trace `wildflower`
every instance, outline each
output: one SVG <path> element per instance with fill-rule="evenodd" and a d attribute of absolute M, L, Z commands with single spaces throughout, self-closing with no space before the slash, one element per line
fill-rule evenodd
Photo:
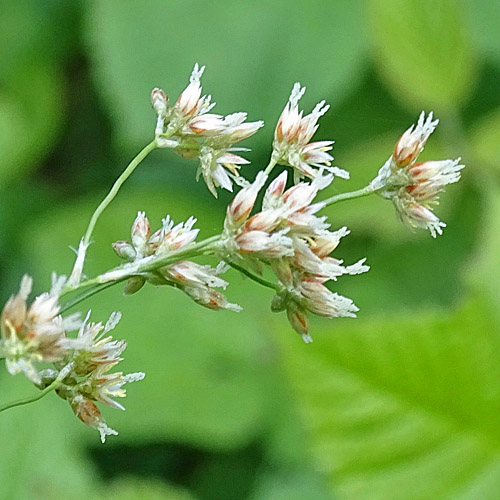
<path fill-rule="evenodd" d="M 59 341 L 65 337 L 66 331 L 78 328 L 80 324 L 77 314 L 64 319 L 59 314 L 60 308 L 57 294 L 60 290 L 62 281 L 56 279 L 53 284 L 53 288 L 50 293 L 44 293 L 37 297 L 28 308 L 27 300 L 32 288 L 32 278 L 26 275 L 22 279 L 18 294 L 10 298 L 3 309 L 1 316 L 1 333 L 0 350 L 6 359 L 6 366 L 9 373 L 13 375 L 22 372 L 32 381 L 37 384 L 41 382 L 41 376 L 34 364 L 38 362 L 54 362 L 62 360 L 66 356 L 66 351 Z"/>
<path fill-rule="evenodd" d="M 357 309 L 351 300 L 330 291 L 324 284 L 327 280 L 336 280 L 339 276 L 347 274 L 353 275 L 365 272 L 369 269 L 363 259 L 350 266 L 344 266 L 342 260 L 330 257 L 330 253 L 335 250 L 341 238 L 350 232 L 344 227 L 336 231 L 330 231 L 326 218 L 315 214 L 325 205 L 321 202 L 313 203 L 318 191 L 329 185 L 333 179 L 333 174 L 324 175 L 320 171 L 311 183 L 302 182 L 285 191 L 287 174 L 283 171 L 269 186 L 264 195 L 262 211 L 249 216 L 265 178 L 258 176 L 252 185 L 240 191 L 228 207 L 221 244 L 221 252 L 226 260 L 239 259 L 260 273 L 263 264 L 269 264 L 279 281 L 281 288 L 272 303 L 272 311 L 286 310 L 291 325 L 307 342 L 311 342 L 307 311 L 325 317 L 353 317 Z"/>
<path fill-rule="evenodd" d="M 248 164 L 247 160 L 236 154 L 235 151 L 244 151 L 248 149 L 234 147 L 235 144 L 252 136 L 264 125 L 264 121 L 246 122 L 247 113 L 239 112 L 224 116 L 208 112 L 215 106 L 210 96 L 202 96 L 201 77 L 205 68 L 196 64 L 190 78 L 190 83 L 181 94 L 173 107 L 169 107 L 168 98 L 161 89 L 154 89 L 151 95 L 152 105 L 157 114 L 156 139 L 157 146 L 173 148 L 181 157 L 192 159 L 200 158 L 200 166 L 196 175 L 202 176 L 212 194 L 217 197 L 216 186 L 231 191 L 233 180 L 238 182 L 238 170 L 241 165 Z"/>
<path fill-rule="evenodd" d="M 84 423 L 89 426 L 98 430 L 103 444 L 108 435 L 118 435 L 117 431 L 108 427 L 98 407 L 94 402 L 99 402 L 116 409 L 125 410 L 124 406 L 117 402 L 113 398 L 122 398 L 126 396 L 126 390 L 122 387 L 128 383 L 143 380 L 146 375 L 142 372 L 133 373 L 126 375 L 120 372 L 114 373 L 106 373 L 115 365 L 111 364 L 98 366 L 84 381 L 75 383 L 71 386 L 67 386 L 58 394 L 63 398 L 67 399 L 76 416 Z"/>
<path fill-rule="evenodd" d="M 113 313 L 104 326 L 102 323 L 88 323 L 90 310 L 80 328 L 76 338 L 68 338 L 60 340 L 60 345 L 67 349 L 73 351 L 72 358 L 75 373 L 79 376 L 84 376 L 89 374 L 100 366 L 113 365 L 122 360 L 120 356 L 127 346 L 126 342 L 122 340 L 119 341 L 113 340 L 111 336 L 106 336 L 118 323 L 121 317 L 121 313 Z"/>
<path fill-rule="evenodd" d="M 249 164 L 250 162 L 242 157 L 233 153 L 234 149 L 217 149 L 210 146 L 203 146 L 200 151 L 199 156 L 200 162 L 200 166 L 197 173 L 197 179 L 201 175 L 211 193 L 217 198 L 216 187 L 221 187 L 232 192 L 232 182 L 231 177 L 238 176 L 238 170 L 241 165 Z"/>
<path fill-rule="evenodd" d="M 295 83 L 288 101 L 280 117 L 275 130 L 273 146 L 273 157 L 277 163 L 285 164 L 294 168 L 296 180 L 306 177 L 314 179 L 318 171 L 314 167 L 327 170 L 333 174 L 348 180 L 350 173 L 337 167 L 331 167 L 332 156 L 328 153 L 332 148 L 333 141 L 327 141 L 309 142 L 318 128 L 317 120 L 328 111 L 329 107 L 324 101 L 319 102 L 309 115 L 303 116 L 303 111 L 299 112 L 298 103 L 305 91 L 305 87 L 301 87 L 300 83 Z"/>
<path fill-rule="evenodd" d="M 395 207 L 399 219 L 409 227 L 428 229 L 432 237 L 441 235 L 446 224 L 439 219 L 432 211 L 431 206 L 438 204 L 439 195 L 446 185 L 458 182 L 460 178 L 460 170 L 465 167 L 459 163 L 460 159 L 421 162 L 417 163 L 418 156 L 423 150 L 427 140 L 438 124 L 438 120 L 433 120 L 432 112 L 426 117 L 422 111 L 416 126 L 411 126 L 401 137 L 398 141 L 391 156 L 379 171 L 378 175 L 371 183 L 372 188 L 385 198 L 391 199 Z"/>
<path fill-rule="evenodd" d="M 227 282 L 218 276 L 227 269 L 221 265 L 216 268 L 206 265 L 200 265 L 187 260 L 181 259 L 175 263 L 159 267 L 155 273 L 141 273 L 128 279 L 125 288 L 125 294 L 131 294 L 137 291 L 148 281 L 155 285 L 169 285 L 180 289 L 197 303 L 211 309 L 227 309 L 235 311 L 241 310 L 240 306 L 230 303 L 221 292 L 214 290 L 214 288 L 226 288 Z M 145 259 L 161 258 L 188 248 L 195 240 L 200 230 L 192 228 L 197 220 L 191 216 L 186 222 L 175 225 L 169 216 L 162 220 L 162 227 L 151 235 L 150 224 L 144 212 L 139 212 L 132 226 L 132 244 L 125 241 L 114 242 L 113 247 L 119 256 L 131 263 L 132 269 L 125 268 L 124 272 L 133 272 L 134 262 L 137 266 Z"/>

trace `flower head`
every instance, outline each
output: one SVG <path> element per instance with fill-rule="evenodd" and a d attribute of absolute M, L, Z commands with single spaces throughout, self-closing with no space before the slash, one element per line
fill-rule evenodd
<path fill-rule="evenodd" d="M 398 141 L 391 156 L 379 171 L 378 175 L 371 183 L 372 188 L 385 198 L 391 199 L 395 207 L 399 219 L 410 228 L 419 228 L 428 229 L 432 237 L 441 235 L 446 224 L 439 219 L 432 211 L 432 206 L 438 204 L 439 194 L 443 192 L 446 185 L 458 182 L 461 175 L 460 170 L 465 167 L 460 163 L 460 158 L 456 160 L 445 160 L 421 162 L 417 162 L 418 156 L 423 150 L 427 140 L 438 124 L 438 120 L 433 120 L 432 112 L 426 117 L 422 111 L 416 126 L 411 126 L 401 137 Z"/>
<path fill-rule="evenodd" d="M 181 94 L 173 107 L 169 107 L 168 96 L 160 89 L 154 89 L 151 96 L 152 105 L 157 114 L 156 142 L 159 147 L 173 148 L 180 156 L 190 159 L 199 158 L 200 164 L 197 176 L 202 176 L 212 194 L 217 197 L 216 187 L 221 187 L 232 192 L 233 179 L 237 181 L 239 167 L 250 162 L 235 153 L 246 149 L 233 147 L 235 144 L 252 136 L 264 125 L 264 121 L 246 122 L 247 113 L 243 112 L 232 113 L 226 116 L 208 112 L 215 106 L 210 96 L 202 96 L 201 77 L 205 68 L 196 64 L 190 78 L 190 83 Z"/>
<path fill-rule="evenodd" d="M 85 376 L 102 366 L 113 365 L 122 360 L 121 356 L 127 345 L 125 341 L 121 340 L 119 341 L 113 340 L 111 336 L 106 336 L 118 323 L 121 317 L 121 313 L 113 313 L 104 326 L 102 323 L 89 323 L 88 321 L 90 314 L 90 310 L 80 329 L 76 338 L 66 338 L 61 340 L 60 343 L 65 349 L 73 351 L 71 357 L 76 375 L 81 376 Z"/>
<path fill-rule="evenodd" d="M 60 309 L 57 292 L 60 288 L 60 282 L 56 281 L 50 293 L 44 293 L 35 298 L 32 304 L 28 307 L 27 300 L 32 288 L 32 278 L 26 275 L 22 279 L 18 294 L 10 298 L 3 309 L 1 316 L 1 333 L 0 350 L 5 358 L 8 371 L 13 375 L 22 372 L 32 381 L 37 384 L 41 382 L 41 376 L 34 364 L 38 362 L 53 362 L 61 360 L 66 356 L 66 350 L 60 341 L 65 337 L 66 331 L 78 328 L 80 323 L 78 314 L 63 319 L 59 314 Z"/>
<path fill-rule="evenodd" d="M 349 173 L 337 167 L 331 167 L 332 156 L 328 153 L 332 148 L 333 141 L 327 141 L 309 142 L 318 128 L 318 119 L 328 111 L 329 107 L 324 101 L 319 102 L 309 115 L 303 116 L 303 111 L 299 111 L 298 103 L 305 91 L 305 87 L 301 87 L 300 83 L 295 83 L 288 101 L 280 117 L 275 130 L 273 146 L 273 156 L 276 162 L 291 166 L 295 169 L 296 178 L 308 177 L 313 180 L 317 174 L 317 168 L 325 169 L 340 177 L 349 178 Z"/>
<path fill-rule="evenodd" d="M 368 269 L 363 260 L 345 267 L 343 261 L 329 256 L 335 250 L 341 238 L 349 233 L 346 227 L 331 232 L 326 217 L 315 215 L 325 205 L 321 202 L 313 203 L 318 191 L 332 183 L 333 175 L 329 174 L 325 176 L 320 172 L 311 183 L 302 182 L 286 190 L 287 173 L 283 172 L 269 186 L 264 194 L 262 210 L 250 216 L 259 191 L 266 179 L 258 176 L 252 185 L 240 191 L 229 206 L 227 211 L 221 249 L 224 260 L 239 260 L 259 272 L 263 265 L 269 264 L 279 281 L 280 289 L 271 306 L 274 311 L 286 310 L 291 325 L 307 342 L 311 342 L 307 312 L 329 317 L 353 317 L 357 309 L 351 300 L 330 291 L 324 284 L 327 280 L 336 280 L 340 275 L 365 273 Z"/>

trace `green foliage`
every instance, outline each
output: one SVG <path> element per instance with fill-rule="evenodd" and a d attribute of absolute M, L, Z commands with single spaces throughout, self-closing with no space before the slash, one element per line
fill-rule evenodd
<path fill-rule="evenodd" d="M 375 57 L 379 70 L 403 104 L 408 105 L 412 109 L 424 107 L 446 111 L 452 110 L 458 106 L 468 97 L 476 76 L 475 57 L 468 31 L 464 21 L 464 11 L 460 4 L 451 0 L 410 0 L 403 2 L 399 0 L 370 0 L 370 15 L 376 52 Z"/>
<path fill-rule="evenodd" d="M 0 455 L 0 490 L 3 497 L 12 500 L 44 500 L 50 499 L 78 500 L 91 492 L 95 478 L 91 465 L 78 451 L 74 437 L 75 419 L 69 407 L 53 393 L 34 404 L 12 409 L 2 414 L 0 432 L 2 447 Z M 22 377 L 11 377 L 3 373 L 0 382 L 1 402 L 13 401 L 29 395 L 36 394 L 37 390 Z M 55 412 L 55 407 L 61 405 L 60 412 Z"/>
<path fill-rule="evenodd" d="M 97 84 L 104 95 L 121 139 L 136 144 L 142 144 L 145 137 L 150 137 L 155 121 L 148 103 L 148 96 L 153 86 L 161 86 L 173 100 L 187 83 L 189 75 L 195 62 L 207 65 L 206 75 L 203 79 L 205 92 L 213 95 L 220 113 L 248 110 L 250 119 L 264 119 L 268 127 L 253 140 L 269 148 L 273 128 L 295 82 L 300 81 L 312 89 L 304 102 L 312 106 L 324 95 L 332 103 L 336 102 L 354 85 L 361 74 L 361 63 L 367 49 L 367 39 L 363 22 L 363 3 L 359 0 L 347 3 L 312 1 L 306 10 L 300 3 L 292 6 L 288 0 L 250 2 L 238 0 L 229 4 L 222 2 L 210 3 L 203 0 L 166 2 L 159 0 L 149 1 L 147 5 L 133 1 L 97 0 L 88 15 L 87 36 L 96 70 Z M 335 30 L 330 26 L 333 20 L 336 25 Z"/>
<path fill-rule="evenodd" d="M 359 322 L 355 325 L 325 328 L 309 350 L 292 342 L 286 331 L 281 337 L 285 350 L 284 360 L 297 393 L 304 423 L 311 432 L 311 450 L 321 470 L 328 473 L 342 500 L 386 500 L 467 499 L 496 500 L 500 486 L 498 457 L 500 438 L 498 415 L 500 408 L 500 347 L 497 324 L 491 321 L 490 311 L 478 300 L 469 303 L 454 314 L 428 313 Z"/>
<path fill-rule="evenodd" d="M 482 118 L 480 122 L 476 124 L 471 135 L 471 146 L 477 159 L 481 164 L 496 170 L 500 169 L 500 109 L 496 109 L 486 116 Z"/>
<path fill-rule="evenodd" d="M 186 491 L 176 487 L 167 486 L 163 483 L 156 481 L 139 480 L 132 478 L 125 478 L 117 480 L 108 487 L 104 488 L 92 497 L 81 497 L 90 500 L 183 500 L 195 500 L 195 497 Z"/>
<path fill-rule="evenodd" d="M 26 169 L 34 167 L 41 156 L 45 155 L 47 147 L 52 143 L 61 126 L 62 110 L 62 85 L 60 71 L 53 55 L 57 53 L 56 46 L 64 40 L 63 29 L 48 40 L 44 34 L 50 29 L 50 19 L 34 0 L 22 0 L 17 3 L 8 3 L 2 6 L 2 15 L 0 21 L 0 53 L 2 53 L 2 64 L 0 70 L 0 150 L 2 154 L 0 161 L 0 180 L 3 184 L 9 179 L 20 176 Z"/>
<path fill-rule="evenodd" d="M 471 28 L 471 33 L 474 37 L 474 43 L 481 51 L 485 57 L 497 63 L 500 59 L 500 33 L 498 29 L 498 20 L 500 17 L 500 4 L 495 0 L 482 0 L 478 4 L 477 0 L 466 0 L 464 4 L 466 8 L 467 18 L 467 26 Z"/>

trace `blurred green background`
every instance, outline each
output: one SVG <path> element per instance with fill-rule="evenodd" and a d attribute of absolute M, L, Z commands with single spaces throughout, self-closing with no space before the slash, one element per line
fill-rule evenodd
<path fill-rule="evenodd" d="M 424 159 L 462 158 L 467 167 L 459 184 L 449 188 L 436 212 L 449 224 L 443 236 L 434 241 L 427 232 L 412 233 L 397 222 L 391 204 L 379 198 L 352 201 L 326 209 L 334 228 L 347 225 L 352 231 L 335 253 L 349 264 L 365 256 L 373 269 L 365 275 L 340 279 L 334 289 L 352 298 L 360 308 L 358 320 L 312 320 L 314 344 L 305 346 L 282 315 L 270 314 L 268 292 L 230 272 L 229 299 L 244 306 L 242 313 L 206 311 L 175 290 L 148 287 L 128 298 L 117 287 L 88 302 L 95 320 L 105 319 L 113 309 L 125 313 L 116 335 L 128 341 L 124 371 L 146 370 L 147 379 L 129 387 L 126 412 L 104 411 L 109 424 L 121 433 L 101 446 L 97 433 L 78 422 L 67 404 L 53 395 L 27 407 L 10 410 L 0 416 L 0 498 L 12 500 L 500 500 L 500 89 L 500 5 L 497 0 L 247 1 L 20 0 L 0 1 L 0 264 L 2 301 L 16 291 L 22 273 L 33 274 L 37 293 L 48 288 L 51 270 L 69 274 L 76 246 L 94 207 L 126 164 L 152 137 L 155 121 L 149 102 L 150 89 L 159 85 L 174 99 L 186 84 L 194 62 L 207 65 L 203 89 L 214 96 L 218 112 L 249 111 L 249 120 L 264 119 L 267 126 L 249 142 L 251 164 L 242 173 L 250 179 L 267 163 L 274 125 L 296 80 L 309 87 L 302 103 L 307 110 L 324 97 L 333 109 L 322 119 L 318 139 L 335 139 L 335 164 L 351 171 L 351 181 L 337 180 L 329 192 L 353 190 L 366 184 L 390 154 L 396 141 L 424 108 L 442 120 L 423 154 Z M 196 164 L 159 149 L 144 162 L 99 222 L 86 269 L 90 277 L 118 263 L 109 242 L 127 238 L 137 210 L 145 210 L 155 227 L 168 212 L 177 222 L 196 215 L 204 237 L 219 231 L 230 196 L 223 192 L 217 202 L 194 177 Z M 34 393 L 28 381 L 0 374 L 1 402 Z"/>

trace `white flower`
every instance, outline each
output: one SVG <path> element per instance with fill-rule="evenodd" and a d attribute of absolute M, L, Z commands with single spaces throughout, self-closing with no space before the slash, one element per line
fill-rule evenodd
<path fill-rule="evenodd" d="M 237 151 L 248 151 L 247 149 L 232 147 L 237 143 L 250 137 L 264 125 L 264 121 L 246 122 L 247 112 L 238 112 L 224 116 L 209 112 L 216 103 L 210 103 L 210 96 L 203 96 L 200 80 L 205 67 L 201 68 L 196 64 L 190 79 L 190 83 L 182 93 L 173 107 L 169 107 L 167 95 L 160 89 L 154 89 L 151 96 L 151 102 L 157 114 L 156 141 L 157 146 L 171 148 L 182 157 L 190 159 L 199 158 L 200 164 L 197 175 L 202 176 L 210 191 L 217 197 L 216 187 L 221 187 L 232 192 L 232 182 L 242 183 L 238 177 L 238 169 L 240 165 L 248 164 L 248 161 L 235 153 Z"/>
<path fill-rule="evenodd" d="M 426 119 L 424 110 L 420 115 L 416 126 L 412 125 L 400 138 L 395 147 L 392 157 L 393 162 L 397 167 L 402 168 L 407 166 L 415 161 L 419 154 L 423 151 L 426 141 L 439 123 L 439 119 L 433 120 L 433 112 L 430 112 Z"/>
<path fill-rule="evenodd" d="M 10 298 L 3 309 L 1 317 L 1 332 L 0 351 L 6 359 L 6 366 L 9 373 L 13 375 L 22 372 L 32 381 L 38 385 L 41 381 L 40 374 L 34 364 L 38 362 L 53 362 L 62 360 L 67 352 L 60 342 L 65 336 L 66 331 L 78 328 L 81 323 L 77 314 L 64 319 L 59 315 L 60 307 L 58 300 L 58 295 L 54 295 L 61 287 L 62 280 L 55 279 L 51 293 L 44 293 L 37 297 L 29 307 L 27 307 L 27 300 L 32 288 L 32 279 L 26 275 L 22 278 L 19 293 Z"/>
<path fill-rule="evenodd" d="M 213 289 L 216 288 L 221 288 L 225 289 L 228 283 L 218 276 L 228 268 L 219 265 L 216 269 L 206 265 L 202 265 L 189 261 L 184 260 L 160 269 L 160 272 L 169 283 L 174 284 L 196 302 L 205 307 L 216 310 L 225 309 L 236 311 L 241 311 L 240 305 L 230 303 L 223 294 Z"/>
<path fill-rule="evenodd" d="M 307 311 L 326 317 L 354 317 L 357 308 L 351 300 L 330 291 L 324 284 L 327 280 L 336 280 L 339 276 L 360 274 L 369 270 L 364 258 L 352 265 L 344 266 L 343 261 L 329 256 L 335 250 L 341 238 L 350 233 L 345 226 L 334 232 L 328 230 L 330 225 L 324 216 L 316 216 L 317 212 L 324 207 L 324 202 L 314 203 L 314 199 L 320 190 L 329 185 L 333 178 L 333 174 L 323 175 L 320 171 L 311 183 L 302 182 L 286 190 L 287 172 L 282 172 L 268 187 L 264 195 L 262 211 L 250 216 L 258 194 L 266 179 L 263 173 L 258 176 L 252 185 L 240 191 L 228 207 L 220 249 L 221 256 L 229 261 L 238 259 L 258 273 L 262 272 L 263 264 L 269 265 L 277 277 L 282 288 L 273 300 L 272 311 L 286 311 L 291 325 L 303 338 L 305 342 L 311 342 Z"/>
<path fill-rule="evenodd" d="M 332 148 L 333 141 L 321 141 L 310 143 L 312 137 L 318 128 L 317 120 L 328 111 L 329 107 L 324 101 L 319 102 L 309 115 L 303 116 L 303 111 L 299 112 L 298 103 L 305 91 L 305 87 L 301 87 L 300 83 L 295 83 L 288 102 L 285 107 L 276 126 L 273 145 L 273 156 L 276 162 L 291 166 L 295 169 L 296 179 L 307 177 L 314 179 L 317 173 L 315 168 L 323 168 L 340 177 L 349 178 L 349 173 L 337 167 L 331 167 L 332 156 L 328 153 Z"/>
<path fill-rule="evenodd" d="M 240 165 L 250 164 L 250 162 L 240 156 L 232 153 L 238 149 L 233 148 L 227 149 L 219 149 L 209 146 L 203 146 L 200 150 L 199 154 L 200 164 L 197 174 L 198 178 L 201 174 L 208 188 L 213 195 L 217 197 L 216 187 L 221 187 L 231 192 L 233 191 L 231 177 L 239 176 L 238 171 Z"/>
<path fill-rule="evenodd" d="M 192 216 L 186 221 L 175 225 L 173 220 L 168 216 L 162 220 L 162 227 L 151 235 L 150 224 L 144 212 L 138 212 L 138 215 L 133 224 L 131 234 L 132 243 L 124 241 L 120 241 L 113 243 L 113 248 L 120 257 L 130 262 L 140 260 L 145 257 L 156 256 L 163 256 L 175 251 L 187 248 L 194 242 L 199 232 L 199 229 L 192 229 L 197 220 Z"/>
<path fill-rule="evenodd" d="M 127 345 L 125 341 L 121 340 L 120 341 L 112 340 L 112 336 L 104 336 L 116 326 L 121 317 L 121 313 L 112 313 L 105 326 L 101 323 L 88 323 L 90 310 L 80 329 L 76 338 L 66 338 L 61 340 L 60 344 L 63 348 L 73 351 L 72 358 L 75 373 L 79 376 L 84 376 L 90 373 L 98 367 L 106 365 L 113 365 L 122 360 L 121 356 Z"/>
<path fill-rule="evenodd" d="M 198 136 L 212 138 L 217 145 L 221 147 L 229 147 L 234 144 L 252 136 L 264 125 L 263 121 L 250 122 L 244 123 L 247 118 L 247 113 L 240 112 L 228 115 L 224 117 L 216 114 L 203 114 L 191 120 L 188 125 L 184 133 L 192 133 Z"/>
<path fill-rule="evenodd" d="M 411 228 L 419 228 L 428 229 L 432 237 L 442 234 L 445 224 L 432 212 L 431 207 L 438 203 L 439 194 L 443 191 L 446 185 L 458 182 L 461 175 L 460 170 L 465 166 L 460 164 L 460 158 L 456 160 L 449 160 L 431 161 L 416 163 L 419 155 L 423 150 L 427 140 L 438 124 L 438 120 L 433 120 L 432 112 L 425 118 L 426 113 L 422 112 L 416 126 L 412 126 L 401 136 L 391 156 L 379 171 L 378 175 L 371 183 L 372 189 L 379 192 L 382 197 L 392 200 L 397 212 L 398 218 L 405 224 Z"/>
<path fill-rule="evenodd" d="M 189 120 L 201 114 L 209 112 L 216 104 L 211 102 L 211 96 L 201 96 L 202 90 L 200 80 L 206 66 L 201 67 L 196 63 L 190 77 L 190 83 L 181 94 L 172 109 L 169 117 L 170 121 L 167 127 L 167 134 L 180 131 L 186 124 Z"/>

